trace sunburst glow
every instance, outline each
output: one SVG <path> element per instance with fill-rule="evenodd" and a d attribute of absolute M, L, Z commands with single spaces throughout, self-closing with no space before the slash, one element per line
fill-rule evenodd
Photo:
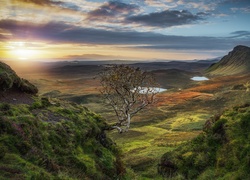
<path fill-rule="evenodd" d="M 15 52 L 15 53 L 18 59 L 24 60 L 29 59 L 33 57 L 34 57 L 35 53 L 36 54 L 35 50 L 27 49 L 22 49 L 24 48 L 20 49 L 16 49 Z"/>
<path fill-rule="evenodd" d="M 20 60 L 25 60 L 32 59 L 36 58 L 36 57 L 39 53 L 38 54 L 38 50 L 36 50 L 31 47 L 27 46 L 25 42 L 11 42 L 9 46 L 8 47 L 10 50 L 11 48 L 11 53 L 12 57 L 16 58 Z"/>

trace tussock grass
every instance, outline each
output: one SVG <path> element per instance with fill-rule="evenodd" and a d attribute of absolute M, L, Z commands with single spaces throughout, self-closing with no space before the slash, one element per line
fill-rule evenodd
<path fill-rule="evenodd" d="M 76 104 L 58 100 L 49 100 L 45 98 L 36 98 L 35 102 L 31 105 L 12 105 L 0 103 L 0 179 L 112 179 L 122 177 L 125 172 L 123 165 L 120 159 L 120 154 L 119 150 L 114 144 L 111 139 L 107 138 L 104 130 L 107 126 L 103 119 L 98 115 L 89 111 L 81 106 Z"/>

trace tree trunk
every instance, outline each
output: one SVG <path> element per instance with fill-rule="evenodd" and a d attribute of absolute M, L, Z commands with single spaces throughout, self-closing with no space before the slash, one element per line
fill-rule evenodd
<path fill-rule="evenodd" d="M 127 116 L 127 121 L 126 130 L 127 132 L 130 126 L 131 119 L 131 115 L 129 113 Z"/>
<path fill-rule="evenodd" d="M 119 133 L 122 133 L 123 131 L 123 129 L 117 126 L 112 126 L 112 129 L 117 129 Z"/>

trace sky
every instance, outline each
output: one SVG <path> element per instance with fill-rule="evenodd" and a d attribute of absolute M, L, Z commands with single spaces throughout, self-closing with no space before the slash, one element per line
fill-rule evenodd
<path fill-rule="evenodd" d="M 0 0 L 0 59 L 22 60 L 26 61 L 33 60 L 44 60 L 48 61 L 69 60 L 182 60 L 209 59 L 224 56 L 236 46 L 241 45 L 250 46 L 250 0 L 132 0 L 103 1 L 99 0 Z"/>

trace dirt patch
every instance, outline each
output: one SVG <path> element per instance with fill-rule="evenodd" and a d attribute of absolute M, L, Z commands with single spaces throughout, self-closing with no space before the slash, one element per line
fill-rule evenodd
<path fill-rule="evenodd" d="M 32 110 L 32 113 L 39 119 L 46 122 L 55 123 L 59 122 L 63 120 L 69 120 L 69 119 L 58 114 L 56 114 L 47 110 L 35 109 L 36 110 Z"/>
<path fill-rule="evenodd" d="M 24 93 L 25 92 L 21 92 L 16 89 L 11 89 L 7 91 L 0 91 L 0 102 L 12 104 L 26 104 L 30 105 L 34 102 L 34 98 L 33 100 L 32 95 Z"/>

